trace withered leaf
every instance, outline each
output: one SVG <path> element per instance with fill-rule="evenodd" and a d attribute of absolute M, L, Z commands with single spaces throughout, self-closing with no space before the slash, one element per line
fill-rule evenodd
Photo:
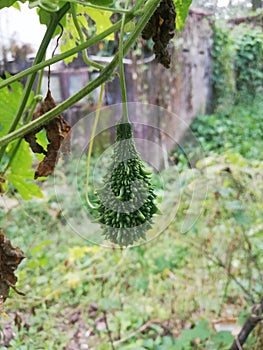
<path fill-rule="evenodd" d="M 0 175 L 0 194 L 4 193 L 5 192 L 3 184 L 5 183 L 5 179 Z"/>
<path fill-rule="evenodd" d="M 0 228 L 0 298 L 5 301 L 8 296 L 10 287 L 20 294 L 24 294 L 17 290 L 15 286 L 16 282 L 17 282 L 17 278 L 14 273 L 18 266 L 25 257 L 24 253 L 17 247 L 13 247 L 9 239 L 5 237 L 2 230 Z"/>
<path fill-rule="evenodd" d="M 62 148 L 62 144 L 64 140 L 68 135 L 71 129 L 70 126 L 60 114 L 53 119 L 42 127 L 45 128 L 48 142 L 47 151 L 44 150 L 42 146 L 38 144 L 36 139 L 36 135 L 42 128 L 37 129 L 33 132 L 26 135 L 25 139 L 29 144 L 31 148 L 34 153 L 41 153 L 45 155 L 45 157 L 39 164 L 34 177 L 36 179 L 42 176 L 47 176 L 53 173 L 55 168 L 59 150 L 64 151 L 65 152 L 69 150 L 68 139 L 67 140 L 67 145 Z M 37 119 L 42 115 L 54 108 L 56 105 L 49 89 L 45 98 L 40 104 L 33 116 L 33 120 Z"/>
<path fill-rule="evenodd" d="M 173 0 L 162 0 L 160 4 L 146 25 L 142 32 L 143 39 L 147 40 L 151 38 L 154 42 L 153 48 L 156 58 L 157 62 L 161 63 L 166 69 L 170 67 L 171 58 L 167 48 L 169 42 L 173 37 L 175 33 L 175 25 L 176 13 L 174 4 Z"/>

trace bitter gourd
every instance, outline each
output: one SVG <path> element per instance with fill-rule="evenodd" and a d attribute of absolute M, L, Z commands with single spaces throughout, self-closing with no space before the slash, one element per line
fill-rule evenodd
<path fill-rule="evenodd" d="M 103 234 L 106 239 L 121 246 L 126 246 L 131 245 L 137 242 L 141 239 L 145 239 L 145 233 L 151 226 L 153 216 L 158 210 L 154 202 L 156 196 L 150 180 L 150 173 L 146 171 L 143 163 L 135 145 L 133 137 L 132 126 L 129 122 L 119 122 L 116 127 L 117 136 L 113 152 L 112 161 L 104 178 L 104 186 L 98 190 L 99 205 L 98 208 L 99 216 L 98 221 L 103 225 Z"/>

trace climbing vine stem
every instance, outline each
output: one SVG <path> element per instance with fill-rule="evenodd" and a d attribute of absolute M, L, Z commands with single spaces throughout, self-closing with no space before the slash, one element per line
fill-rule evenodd
<path fill-rule="evenodd" d="M 125 29 L 125 17 L 126 19 L 125 13 L 122 18 L 120 34 L 119 43 L 119 66 L 120 82 L 122 97 L 122 106 L 123 110 L 122 117 L 122 122 L 125 123 L 129 121 L 128 113 L 127 100 L 127 95 L 126 86 L 125 75 L 123 59 L 124 57 L 123 49 L 123 45 Z M 127 5 L 128 6 L 129 5 L 129 1 L 128 0 Z"/>

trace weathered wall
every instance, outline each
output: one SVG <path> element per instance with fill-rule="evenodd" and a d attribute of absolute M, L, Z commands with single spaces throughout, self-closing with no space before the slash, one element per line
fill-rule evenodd
<path fill-rule="evenodd" d="M 146 73 L 146 79 L 148 86 L 149 102 L 160 105 L 167 109 L 171 112 L 177 114 L 185 123 L 190 124 L 196 115 L 205 111 L 208 104 L 211 92 L 211 59 L 210 54 L 212 43 L 213 32 L 206 18 L 200 15 L 194 13 L 190 13 L 183 32 L 177 34 L 173 41 L 171 70 L 167 70 L 159 65 L 152 63 L 150 68 Z M 184 126 L 172 125 L 171 123 L 171 128 L 180 133 Z"/>

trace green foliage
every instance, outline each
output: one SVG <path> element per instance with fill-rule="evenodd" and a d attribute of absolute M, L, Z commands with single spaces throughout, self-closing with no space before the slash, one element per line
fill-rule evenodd
<path fill-rule="evenodd" d="M 99 34 L 108 28 L 112 26 L 112 24 L 110 20 L 110 18 L 112 14 L 111 12 L 97 9 L 87 8 L 86 11 L 87 15 L 96 23 L 96 33 Z M 112 34 L 105 39 L 107 40 L 114 40 L 114 35 Z"/>
<path fill-rule="evenodd" d="M 26 142 L 22 141 L 17 149 L 18 143 L 14 142 L 9 145 L 4 160 L 5 164 L 9 164 L 9 167 L 3 177 L 6 181 L 5 186 L 5 190 L 12 189 L 17 190 L 23 199 L 30 199 L 34 196 L 41 197 L 42 195 L 41 189 L 37 185 L 32 182 L 34 178 L 34 173 L 31 168 L 33 160 L 31 153 Z M 15 82 L 9 87 L 4 88 L 0 90 L 0 110 L 2 111 L 2 115 L 0 125 L 0 136 L 5 135 L 9 130 L 23 93 L 23 87 L 21 83 Z M 33 91 L 32 91 L 28 100 L 27 107 L 29 108 L 34 97 Z"/>
<path fill-rule="evenodd" d="M 0 9 L 5 7 L 9 7 L 13 5 L 17 0 L 2 0 L 0 4 Z"/>
<path fill-rule="evenodd" d="M 152 243 L 125 251 L 90 245 L 72 232 L 61 215 L 54 196 L 38 201 L 25 202 L 24 206 L 17 206 L 0 217 L 0 225 L 11 239 L 24 250 L 27 257 L 19 269 L 19 288 L 27 293 L 26 299 L 20 296 L 10 298 L 6 304 L 7 312 L 15 309 L 22 318 L 21 328 L 11 323 L 16 335 L 10 344 L 10 349 L 20 349 L 25 342 L 29 350 L 40 348 L 62 349 L 74 339 L 78 348 L 83 341 L 91 347 L 101 350 L 109 341 L 103 318 L 105 311 L 114 341 L 124 340 L 115 347 L 119 349 L 197 350 L 228 350 L 234 338 L 229 332 L 223 331 L 216 333 L 212 327 L 212 319 L 226 315 L 238 316 L 245 304 L 243 291 L 227 274 L 228 270 L 255 296 L 263 294 L 260 276 L 263 267 L 262 254 L 262 162 L 249 161 L 236 154 L 227 153 L 220 156 L 213 154 L 196 165 L 202 169 L 202 173 L 189 177 L 189 168 L 180 173 L 188 179 L 182 186 L 182 198 L 174 223 Z M 200 189 L 204 182 L 210 187 L 204 204 L 202 216 L 186 235 L 179 234 L 182 221 L 185 215 L 184 204 L 195 181 Z M 164 171 L 172 188 L 178 188 L 174 176 L 175 168 Z M 227 272 L 216 264 L 217 256 L 228 266 Z M 44 191 L 53 195 L 53 185 L 51 180 Z M 174 196 L 172 189 L 164 199 L 168 204 Z M 252 349 L 253 340 L 248 340 L 247 348 Z M 79 210 L 74 210 L 76 218 Z"/>
<path fill-rule="evenodd" d="M 196 118 L 192 124 L 191 127 L 194 133 L 201 143 L 205 151 L 213 151 L 221 153 L 227 150 L 231 150 L 240 154 L 247 158 L 253 159 L 263 159 L 262 151 L 263 147 L 263 122 L 262 117 L 263 101 L 261 95 L 252 102 L 244 102 L 237 105 L 226 107 L 212 115 L 201 115 Z"/>
<path fill-rule="evenodd" d="M 0 110 L 3 111 L 1 117 L 0 132 L 0 136 L 1 136 L 5 135 L 8 131 L 12 123 L 13 118 L 16 112 L 23 90 L 22 84 L 18 83 L 20 82 L 14 82 L 11 87 L 6 87 L 0 90 Z M 1 82 L 4 79 L 0 79 Z M 32 99 L 32 95 L 31 93 L 31 97 Z"/>
<path fill-rule="evenodd" d="M 259 275 L 261 269 L 262 261 L 259 257 L 259 250 L 262 244 L 260 242 L 263 233 L 262 228 L 262 174 L 262 161 L 251 160 L 247 160 L 238 154 L 227 152 L 220 156 L 216 154 L 212 155 L 196 165 L 199 167 L 204 167 L 206 171 L 205 179 L 200 177 L 200 182 L 206 181 L 209 189 L 206 200 L 204 204 L 204 217 L 196 223 L 191 232 L 192 240 L 195 236 L 206 255 L 215 263 L 221 260 L 222 266 L 231 266 L 231 270 L 232 275 L 237 276 L 240 283 L 244 286 L 247 291 L 247 298 L 250 293 L 259 298 L 262 293 L 262 287 L 258 282 L 260 279 Z"/>
<path fill-rule="evenodd" d="M 234 340 L 234 336 L 228 331 L 221 331 L 216 334 L 215 333 L 212 339 L 211 338 L 210 350 L 215 349 L 228 350 L 232 344 Z"/>
<path fill-rule="evenodd" d="M 236 52 L 235 65 L 236 83 L 236 87 L 237 91 L 241 93 L 241 97 L 244 98 L 244 96 L 250 98 L 263 91 L 263 36 L 262 31 L 255 29 L 253 30 L 247 30 L 243 36 L 238 39 L 236 45 L 237 47 Z"/>
<path fill-rule="evenodd" d="M 209 328 L 207 321 L 201 321 L 196 324 L 194 328 L 183 330 L 179 338 L 175 342 L 176 350 L 186 350 L 201 349 L 199 350 L 206 349 L 213 349 L 228 350 L 232 344 L 234 340 L 234 336 L 228 331 L 221 331 L 217 333 L 213 330 Z"/>
<path fill-rule="evenodd" d="M 92 31 L 92 35 L 98 34 L 109 28 L 112 24 L 110 20 L 112 13 L 107 11 L 96 9 L 90 8 L 89 7 L 78 4 L 76 6 L 76 12 L 78 15 L 77 22 L 78 20 L 78 25 L 83 32 L 87 33 L 90 31 Z M 67 51 L 81 43 L 81 40 L 72 15 L 69 12 L 66 17 L 66 25 L 64 29 L 62 40 L 60 45 L 60 49 L 62 53 Z M 70 63 L 78 55 L 77 53 L 69 57 L 64 60 L 66 64 Z M 89 22 L 87 18 L 86 19 L 87 15 L 94 21 L 96 25 L 92 25 L 92 30 L 89 27 Z M 111 35 L 104 39 L 107 40 L 113 40 L 115 36 Z"/>
<path fill-rule="evenodd" d="M 231 103 L 234 95 L 235 89 L 235 82 L 234 71 L 233 56 L 234 52 L 232 42 L 230 38 L 229 32 L 223 26 L 215 25 L 214 28 L 214 37 L 213 46 L 211 54 L 213 59 L 212 62 L 212 66 L 213 100 L 213 107 L 220 106 Z"/>
<path fill-rule="evenodd" d="M 213 105 L 214 109 L 223 107 L 229 104 L 234 100 L 241 101 L 246 100 L 249 104 L 251 99 L 262 92 L 263 84 L 263 36 L 260 29 L 252 29 L 248 27 L 240 26 L 230 31 L 221 23 L 214 26 L 214 40 L 212 53 L 213 61 L 213 72 L 212 77 L 214 97 Z"/>
<path fill-rule="evenodd" d="M 6 178 L 7 184 L 16 189 L 19 193 L 23 199 L 28 200 L 32 199 L 33 196 L 39 197 L 43 196 L 42 192 L 39 186 L 33 183 L 34 175 L 34 170 L 31 169 L 32 163 L 32 155 L 28 148 L 28 144 L 24 141 L 22 141 L 18 150 L 13 158 L 8 172 L 7 173 Z M 10 150 L 10 154 L 12 155 L 13 149 L 11 146 Z"/>

